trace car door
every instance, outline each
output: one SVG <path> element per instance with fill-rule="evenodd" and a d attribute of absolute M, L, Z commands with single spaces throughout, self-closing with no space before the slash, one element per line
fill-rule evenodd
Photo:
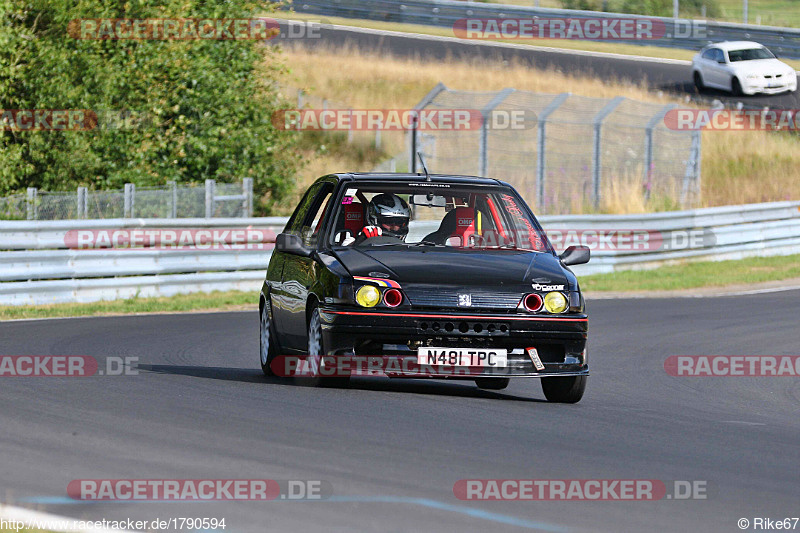
<path fill-rule="evenodd" d="M 309 288 L 315 283 L 317 274 L 316 256 L 306 257 L 300 255 L 285 253 L 280 289 L 280 303 L 276 312 L 276 320 L 282 347 L 301 351 L 305 350 L 307 329 L 306 318 L 306 304 L 309 294 Z M 330 181 L 316 183 L 313 190 L 309 190 L 309 196 L 304 198 L 305 212 L 299 214 L 289 231 L 300 236 L 305 247 L 316 249 L 319 237 L 325 232 L 322 226 L 334 189 L 334 183 Z"/>
<path fill-rule="evenodd" d="M 730 89 L 730 75 L 727 63 L 727 59 L 723 50 L 714 47 L 714 54 L 713 61 L 711 61 L 711 68 L 713 83 L 717 88 L 724 89 Z"/>
<path fill-rule="evenodd" d="M 703 78 L 703 84 L 709 87 L 713 87 L 720 88 L 720 73 L 719 69 L 720 65 L 718 59 L 723 51 L 718 48 L 708 48 L 699 59 L 702 66 L 700 73 Z"/>

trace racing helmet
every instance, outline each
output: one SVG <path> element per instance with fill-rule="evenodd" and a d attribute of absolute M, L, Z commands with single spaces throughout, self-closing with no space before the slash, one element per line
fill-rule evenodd
<path fill-rule="evenodd" d="M 367 219 L 368 225 L 376 226 L 381 228 L 384 235 L 393 236 L 404 240 L 408 233 L 411 212 L 407 203 L 397 195 L 389 193 L 381 193 L 372 198 L 369 203 L 367 209 Z"/>

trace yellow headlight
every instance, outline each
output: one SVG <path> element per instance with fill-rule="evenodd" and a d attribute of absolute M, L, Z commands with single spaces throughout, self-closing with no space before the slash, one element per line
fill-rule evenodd
<path fill-rule="evenodd" d="M 370 285 L 366 285 L 357 290 L 356 296 L 356 300 L 358 304 L 364 307 L 373 307 L 379 303 L 381 298 L 380 291 L 375 287 Z"/>
<path fill-rule="evenodd" d="M 560 313 L 566 310 L 568 306 L 567 298 L 560 292 L 549 292 L 544 299 L 544 305 L 546 310 L 551 313 Z"/>

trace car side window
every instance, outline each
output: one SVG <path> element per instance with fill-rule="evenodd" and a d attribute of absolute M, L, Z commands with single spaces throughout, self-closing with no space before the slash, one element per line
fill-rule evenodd
<path fill-rule="evenodd" d="M 707 50 L 702 54 L 703 59 L 704 59 L 712 61 L 716 61 L 715 54 L 715 50 L 717 49 L 711 48 Z"/>
<path fill-rule="evenodd" d="M 291 216 L 284 230 L 287 233 L 300 234 L 301 227 L 311 205 L 322 187 L 323 183 L 316 183 L 310 187 L 300 202 Z"/>
<path fill-rule="evenodd" d="M 725 62 L 725 58 L 724 53 L 723 51 L 719 49 L 715 49 L 715 60 L 719 63 L 723 63 Z"/>
<path fill-rule="evenodd" d="M 300 234 L 303 239 L 305 245 L 311 247 L 315 246 L 318 240 L 321 230 L 320 226 L 324 219 L 327 212 L 327 207 L 331 199 L 334 186 L 330 183 L 323 183 L 321 188 L 315 196 L 303 221 L 300 228 Z"/>

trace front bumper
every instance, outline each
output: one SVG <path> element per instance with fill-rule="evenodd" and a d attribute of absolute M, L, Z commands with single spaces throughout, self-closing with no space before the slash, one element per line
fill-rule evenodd
<path fill-rule="evenodd" d="M 761 93 L 764 94 L 776 94 L 788 91 L 794 92 L 797 88 L 797 81 L 796 77 L 793 79 L 785 78 L 787 79 L 779 81 L 763 79 L 745 80 L 744 84 L 743 91 L 749 94 Z"/>
<path fill-rule="evenodd" d="M 476 377 L 536 377 L 588 375 L 588 364 L 586 350 L 588 319 L 584 313 L 565 316 L 531 316 L 515 313 L 502 314 L 442 312 L 438 313 L 334 308 L 322 308 L 320 312 L 324 345 L 329 355 L 390 356 L 416 363 L 418 346 L 430 346 L 456 348 L 501 348 L 507 350 L 507 366 L 499 368 L 481 367 L 461 367 L 469 371 L 465 376 L 450 368 L 438 373 L 429 367 L 423 375 L 399 372 L 396 376 L 472 379 Z M 545 368 L 538 371 L 525 349 L 535 347 Z"/>

